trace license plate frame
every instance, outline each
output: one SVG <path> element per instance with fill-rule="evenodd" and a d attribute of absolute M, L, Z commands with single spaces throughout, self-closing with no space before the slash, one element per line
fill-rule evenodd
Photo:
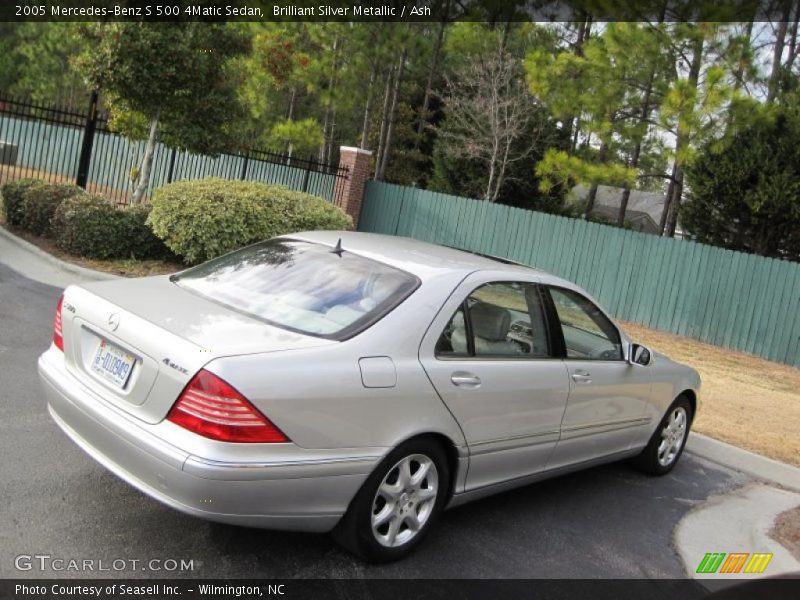
<path fill-rule="evenodd" d="M 90 366 L 90 370 L 96 377 L 118 389 L 124 389 L 134 369 L 136 357 L 113 343 L 101 338 L 95 351 Z"/>

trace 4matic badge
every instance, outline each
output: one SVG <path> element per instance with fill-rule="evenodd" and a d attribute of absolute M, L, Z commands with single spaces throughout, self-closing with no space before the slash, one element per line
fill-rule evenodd
<path fill-rule="evenodd" d="M 164 358 L 162 362 L 166 365 L 184 374 L 188 374 L 188 370 L 183 367 L 173 362 L 168 358 Z"/>

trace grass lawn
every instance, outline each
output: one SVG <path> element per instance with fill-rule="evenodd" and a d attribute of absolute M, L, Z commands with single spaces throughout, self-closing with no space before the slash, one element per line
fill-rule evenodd
<path fill-rule="evenodd" d="M 632 339 L 698 370 L 703 381 L 700 396 L 702 405 L 693 430 L 734 445 L 800 467 L 800 369 L 700 342 L 692 339 L 650 329 L 630 323 L 622 323 L 623 328 Z"/>

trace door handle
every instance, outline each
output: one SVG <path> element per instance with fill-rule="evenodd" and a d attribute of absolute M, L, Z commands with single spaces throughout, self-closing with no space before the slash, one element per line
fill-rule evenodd
<path fill-rule="evenodd" d="M 457 371 L 452 374 L 451 381 L 455 386 L 470 388 L 476 388 L 480 386 L 481 382 L 479 377 L 469 372 Z"/>
<path fill-rule="evenodd" d="M 591 380 L 591 375 L 589 372 L 582 370 L 576 370 L 571 375 L 572 379 L 577 383 L 591 383 L 592 379 Z"/>

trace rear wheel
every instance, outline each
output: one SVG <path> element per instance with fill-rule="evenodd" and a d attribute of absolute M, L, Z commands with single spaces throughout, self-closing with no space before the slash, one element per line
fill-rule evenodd
<path fill-rule="evenodd" d="M 634 459 L 634 463 L 641 471 L 654 475 L 663 475 L 671 471 L 677 463 L 684 449 L 686 440 L 691 426 L 692 414 L 691 404 L 685 396 L 679 396 L 671 405 L 642 453 Z"/>
<path fill-rule="evenodd" d="M 408 442 L 393 450 L 370 476 L 359 491 L 346 514 L 333 533 L 338 542 L 350 551 L 371 562 L 385 562 L 399 559 L 407 554 L 423 540 L 442 508 L 449 491 L 449 468 L 444 452 L 438 443 L 429 439 L 417 439 Z"/>

